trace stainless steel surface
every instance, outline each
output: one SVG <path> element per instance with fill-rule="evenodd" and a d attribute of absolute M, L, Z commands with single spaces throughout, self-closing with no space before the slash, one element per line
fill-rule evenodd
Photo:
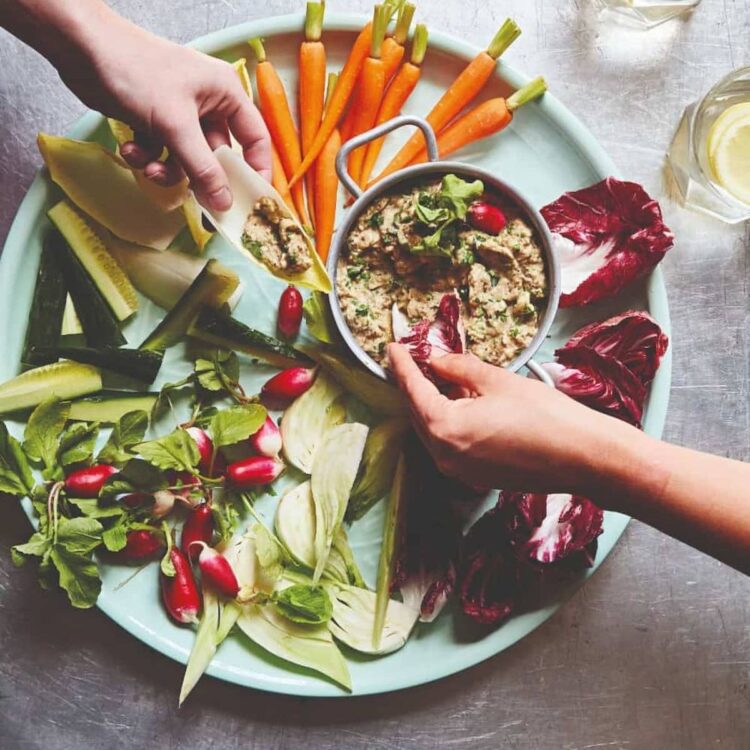
<path fill-rule="evenodd" d="M 3 503 L 0 543 L 0 742 L 2 749 L 197 748 L 432 749 L 653 750 L 747 750 L 750 732 L 750 582 L 740 574 L 640 524 L 632 522 L 619 546 L 589 583 L 546 624 L 500 657 L 440 683 L 389 696 L 332 702 L 279 698 L 204 679 L 182 711 L 176 710 L 181 668 L 128 636 L 97 611 L 73 612 L 58 594 L 38 591 L 32 569 L 13 569 L 6 549 L 27 535 L 27 521 L 15 506 Z M 509 54 L 515 66 L 531 74 L 544 73 L 554 93 L 582 117 L 625 173 L 659 197 L 679 243 L 664 264 L 673 317 L 674 377 L 666 436 L 671 441 L 745 460 L 750 460 L 748 225 L 731 227 L 676 207 L 662 179 L 663 156 L 682 110 L 729 70 L 750 63 L 750 7 L 746 0 L 704 0 L 692 16 L 642 33 L 597 20 L 589 0 L 421 0 L 419 14 L 428 24 L 482 44 L 508 13 L 514 15 L 525 32 Z M 34 142 L 36 131 L 62 132 L 84 109 L 38 56 L 0 32 L 0 239 L 4 239 L 13 214 L 40 161 Z M 256 16 L 301 9 L 294 0 L 123 0 L 112 5 L 151 30 L 181 41 Z M 337 9 L 368 11 L 369 0 L 332 1 Z"/>
<path fill-rule="evenodd" d="M 388 377 L 386 370 L 364 351 L 350 330 L 340 306 L 337 291 L 338 260 L 348 235 L 363 212 L 382 196 L 395 190 L 400 186 L 452 173 L 468 180 L 481 180 L 489 192 L 502 196 L 522 210 L 533 226 L 542 246 L 548 281 L 548 302 L 536 333 L 528 345 L 506 367 L 515 373 L 526 365 L 541 380 L 552 387 L 553 381 L 543 368 L 530 361 L 545 341 L 557 313 L 561 291 L 560 267 L 557 255 L 553 250 L 551 234 L 539 211 L 514 187 L 487 171 L 473 165 L 454 161 L 436 161 L 437 145 L 428 143 L 430 163 L 414 165 L 392 173 L 363 194 L 347 174 L 346 157 L 353 148 L 378 136 L 385 129 L 377 128 L 360 136 L 357 142 L 345 145 L 337 159 L 337 169 L 339 176 L 348 178 L 358 197 L 343 219 L 334 237 L 327 264 L 328 271 L 333 283 L 331 311 L 338 330 L 355 357 L 375 376 L 384 379 Z M 398 118 L 416 125 L 421 118 Z M 427 133 L 432 134 L 430 126 L 423 121 Z"/>

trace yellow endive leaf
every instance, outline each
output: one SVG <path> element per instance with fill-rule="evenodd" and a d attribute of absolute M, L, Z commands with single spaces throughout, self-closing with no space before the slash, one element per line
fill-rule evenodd
<path fill-rule="evenodd" d="M 80 209 L 122 239 L 160 249 L 166 249 L 185 223 L 184 216 L 180 210 L 164 211 L 152 202 L 140 189 L 132 172 L 122 159 L 97 143 L 85 142 L 39 133 L 37 142 L 52 179 Z"/>
<path fill-rule="evenodd" d="M 253 95 L 251 81 L 246 65 L 246 58 L 242 57 L 233 62 L 232 64 L 238 75 L 243 88 L 249 97 L 252 99 Z"/>
<path fill-rule="evenodd" d="M 164 211 L 171 211 L 181 206 L 187 198 L 188 194 L 187 180 L 184 179 L 175 185 L 167 187 L 160 186 L 145 177 L 142 171 L 133 169 L 133 173 L 140 188 L 150 199 Z M 129 126 L 122 122 L 108 117 L 107 121 L 111 131 L 118 145 L 118 154 L 120 146 L 134 139 L 134 132 Z M 159 159 L 165 159 L 168 153 L 165 148 Z"/>
<path fill-rule="evenodd" d="M 185 202 L 181 205 L 189 231 L 194 241 L 201 251 L 204 250 L 207 243 L 213 236 L 213 232 L 206 230 L 202 221 L 202 210 L 193 193 L 189 192 Z"/>

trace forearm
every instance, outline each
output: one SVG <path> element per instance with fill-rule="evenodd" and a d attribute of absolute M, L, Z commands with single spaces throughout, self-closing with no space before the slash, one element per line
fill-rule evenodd
<path fill-rule="evenodd" d="M 614 439 L 603 440 L 602 463 L 597 479 L 597 490 L 603 506 L 632 516 L 746 573 L 750 573 L 750 465 L 738 461 L 702 453 L 661 442 L 624 425 L 615 431 Z"/>

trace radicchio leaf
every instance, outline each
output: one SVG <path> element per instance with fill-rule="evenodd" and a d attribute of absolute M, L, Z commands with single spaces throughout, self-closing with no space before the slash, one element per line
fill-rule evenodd
<path fill-rule="evenodd" d="M 568 494 L 544 494 L 503 492 L 500 496 L 498 505 L 506 525 L 506 532 L 511 546 L 521 559 L 543 564 L 556 563 L 575 556 L 575 562 L 590 568 L 595 556 L 597 537 L 602 533 L 603 511 L 585 497 Z"/>
<path fill-rule="evenodd" d="M 565 345 L 556 351 L 556 355 L 567 349 L 583 346 L 593 349 L 601 355 L 612 357 L 636 375 L 644 386 L 652 381 L 658 369 L 661 359 L 668 347 L 668 339 L 654 319 L 645 311 L 628 311 L 602 322 L 590 324 L 577 331 Z"/>
<path fill-rule="evenodd" d="M 552 233 L 562 266 L 562 291 L 560 307 L 581 306 L 617 294 L 627 284 L 644 276 L 656 266 L 673 244 L 674 236 L 664 223 L 658 202 L 650 197 L 640 185 L 610 177 L 590 187 L 565 194 L 540 210 Z"/>
<path fill-rule="evenodd" d="M 465 333 L 461 316 L 461 302 L 456 292 L 442 296 L 434 321 L 424 320 L 410 327 L 408 320 L 395 304 L 392 313 L 392 324 L 394 340 L 406 346 L 414 360 L 426 376 L 434 381 L 434 376 L 429 365 L 430 360 L 452 353 L 462 353 L 466 350 Z"/>
<path fill-rule="evenodd" d="M 556 388 L 584 405 L 639 427 L 646 396 L 646 389 L 642 382 L 627 368 L 614 358 L 599 354 L 596 350 L 583 346 L 560 349 L 557 354 L 558 361 L 554 363 L 545 363 L 543 367 L 551 377 Z"/>

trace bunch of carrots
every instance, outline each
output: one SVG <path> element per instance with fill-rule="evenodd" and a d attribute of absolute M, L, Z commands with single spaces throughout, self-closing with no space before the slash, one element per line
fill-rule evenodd
<path fill-rule="evenodd" d="M 299 56 L 298 131 L 284 86 L 272 63 L 268 60 L 261 39 L 253 39 L 249 43 L 257 58 L 256 77 L 259 107 L 272 136 L 274 149 L 273 183 L 299 221 L 314 234 L 319 255 L 325 262 L 334 232 L 339 183 L 335 168 L 336 155 L 344 142 L 400 114 L 419 82 L 428 44 L 428 29 L 421 23 L 410 33 L 416 6 L 404 0 L 386 0 L 375 5 L 372 20 L 359 32 L 340 75 L 328 74 L 326 51 L 322 37 L 325 2 L 308 2 Z M 497 60 L 521 33 L 516 23 L 508 18 L 488 46 L 470 62 L 431 109 L 426 118 L 436 132 L 441 157 L 502 130 L 512 121 L 515 110 L 543 94 L 547 86 L 542 78 L 535 79 L 507 98 L 496 97 L 467 110 L 496 69 Z M 417 131 L 377 175 L 372 178 L 385 138 L 378 139 L 351 152 L 347 169 L 361 187 L 369 187 L 395 171 L 427 160 L 425 137 Z M 411 50 L 407 58 L 406 49 L 411 34 Z"/>

